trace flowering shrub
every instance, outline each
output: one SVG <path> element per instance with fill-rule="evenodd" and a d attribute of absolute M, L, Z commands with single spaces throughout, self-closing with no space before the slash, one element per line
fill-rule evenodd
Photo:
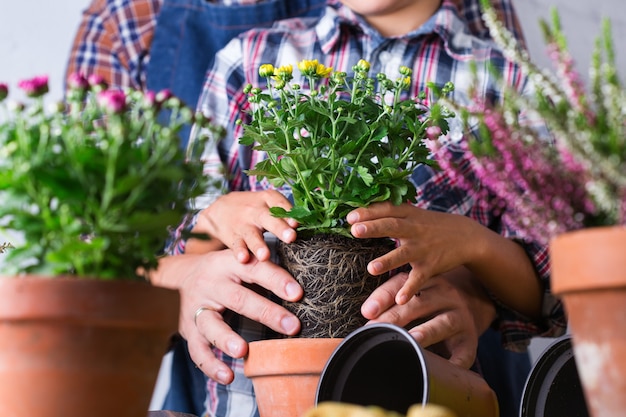
<path fill-rule="evenodd" d="M 415 200 L 416 191 L 409 179 L 413 169 L 419 163 L 433 164 L 423 140 L 428 136 L 435 138 L 449 129 L 446 118 L 451 116 L 441 105 L 435 104 L 428 109 L 422 102 L 423 97 L 404 98 L 411 83 L 411 69 L 400 67 L 398 79 L 393 80 L 380 73 L 375 79 L 369 77 L 370 64 L 362 59 L 353 67 L 354 75 L 351 79 L 343 72 L 336 72 L 314 60 L 302 60 L 297 67 L 308 83 L 308 92 L 300 85 L 293 82 L 293 69 L 291 65 L 275 68 L 271 65 L 262 65 L 259 70 L 260 75 L 267 78 L 267 91 L 247 85 L 246 90 L 253 107 L 252 122 L 246 126 L 240 142 L 266 152 L 268 157 L 247 173 L 268 179 L 276 188 L 287 186 L 292 189 L 294 204 L 290 212 L 277 207 L 271 209 L 273 216 L 294 218 L 300 223 L 299 230 L 305 233 L 336 233 L 351 237 L 344 220 L 349 211 L 375 202 L 388 201 L 397 204 Z M 444 94 L 453 87 L 449 85 L 444 88 Z"/>
<path fill-rule="evenodd" d="M 37 77 L 17 84 L 30 97 L 28 104 L 7 102 L 9 90 L 6 84 L 0 84 L 0 228 L 22 234 L 24 243 L 3 244 L 2 274 L 33 273 L 51 275 L 69 274 L 107 279 L 139 279 L 138 271 L 147 272 L 156 266 L 157 255 L 168 235 L 168 226 L 178 224 L 186 211 L 186 202 L 203 190 L 202 165 L 200 161 L 188 160 L 180 148 L 178 132 L 185 123 L 194 122 L 211 128 L 210 121 L 188 109 L 167 91 L 151 92 L 109 90 L 99 77 L 85 78 L 75 74 L 68 82 L 69 89 L 66 101 L 44 109 L 44 96 L 48 91 L 47 77 Z M 172 114 L 166 126 L 156 122 L 160 109 L 172 109 Z"/>
<path fill-rule="evenodd" d="M 539 69 L 499 22 L 487 1 L 483 1 L 485 20 L 494 38 L 509 57 L 520 65 L 535 89 L 535 96 L 527 97 L 508 89 L 501 106 L 488 106 L 476 96 L 476 106 L 460 109 L 468 124 L 478 123 L 480 136 L 469 140 L 463 164 L 455 166 L 446 165 L 447 169 L 458 170 L 461 165 L 469 166 L 484 187 L 480 191 L 457 175 L 459 180 L 484 203 L 488 201 L 496 210 L 507 206 L 508 221 L 515 224 L 528 237 L 545 243 L 556 234 L 585 227 L 626 224 L 626 92 L 621 86 L 616 71 L 610 25 L 607 20 L 597 43 L 591 67 L 591 90 L 587 92 L 575 69 L 561 29 L 558 13 L 553 9 L 553 23 L 541 22 L 547 42 L 549 55 L 555 66 L 555 72 Z M 437 158 L 442 166 L 450 159 L 441 150 Z"/>

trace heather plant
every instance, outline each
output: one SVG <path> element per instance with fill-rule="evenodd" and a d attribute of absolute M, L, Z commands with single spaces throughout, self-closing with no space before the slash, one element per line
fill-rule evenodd
<path fill-rule="evenodd" d="M 477 187 L 461 174 L 455 177 L 483 204 L 488 204 L 497 211 L 506 207 L 505 217 L 529 238 L 546 243 L 553 236 L 566 231 L 595 226 L 626 224 L 626 94 L 617 75 L 610 23 L 605 19 L 602 33 L 597 39 L 590 72 L 590 92 L 586 89 L 576 70 L 561 27 L 558 12 L 553 8 L 551 24 L 541 20 L 549 56 L 554 65 L 552 71 L 538 68 L 497 19 L 487 1 L 483 1 L 484 17 L 493 37 L 509 58 L 520 65 L 534 91 L 530 97 L 508 87 L 500 105 L 488 105 L 476 95 L 472 106 L 462 108 L 454 103 L 473 133 L 468 140 L 463 163 L 452 165 L 443 148 L 438 151 L 438 161 L 448 169 L 473 173 L 482 186 Z"/>
<path fill-rule="evenodd" d="M 397 78 L 393 79 L 382 73 L 373 78 L 369 76 L 370 64 L 362 59 L 353 67 L 354 75 L 350 77 L 344 72 L 336 72 L 314 60 L 302 60 L 297 66 L 308 85 L 293 83 L 293 67 L 289 65 L 278 68 L 268 65 L 261 66 L 258 73 L 267 79 L 267 90 L 248 85 L 246 89 L 253 109 L 252 122 L 246 125 L 240 143 L 268 153 L 266 158 L 247 173 L 267 180 L 278 189 L 287 185 L 292 191 L 294 203 L 290 211 L 276 207 L 271 209 L 273 216 L 293 218 L 299 222 L 299 232 L 312 234 L 331 233 L 352 237 L 344 220 L 349 211 L 375 202 L 390 201 L 394 204 L 415 201 L 416 190 L 409 178 L 414 167 L 419 163 L 434 164 L 423 141 L 428 137 L 435 138 L 448 131 L 447 118 L 452 116 L 446 108 L 436 103 L 427 108 L 422 97 L 405 97 L 411 83 L 411 69 L 401 66 Z M 449 84 L 443 88 L 442 95 L 454 87 Z"/>
<path fill-rule="evenodd" d="M 180 146 L 178 133 L 185 123 L 195 122 L 214 134 L 219 134 L 208 119 L 193 112 L 167 91 L 156 92 L 109 90 L 99 77 L 86 78 L 75 74 L 70 80 L 65 102 L 44 106 L 44 97 L 48 90 L 48 77 L 36 77 L 17 84 L 29 97 L 26 103 L 8 102 L 8 85 L 0 83 L 0 164 L 0 230 L 20 236 L 19 242 L 4 243 L 0 248 L 3 257 L 0 271 L 3 275 L 36 274 L 53 276 L 70 275 L 103 279 L 121 279 L 142 280 L 157 263 L 157 257 L 168 236 L 168 227 L 179 223 L 186 212 L 188 201 L 202 191 L 208 179 L 202 176 L 202 161 L 187 158 Z M 171 109 L 170 119 L 164 123 L 157 122 L 161 109 Z"/>

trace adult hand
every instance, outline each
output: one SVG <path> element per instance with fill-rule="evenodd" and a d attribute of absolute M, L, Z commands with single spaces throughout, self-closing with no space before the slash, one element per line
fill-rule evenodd
<path fill-rule="evenodd" d="M 159 277 L 170 277 L 175 273 L 179 278 L 177 282 L 167 281 L 168 284 L 179 289 L 181 296 L 181 310 L 179 328 L 181 335 L 187 340 L 191 358 L 206 375 L 223 384 L 232 383 L 234 376 L 233 371 L 215 356 L 211 348 L 214 346 L 233 358 L 243 358 L 247 353 L 247 342 L 225 322 L 223 315 L 226 310 L 239 314 L 286 335 L 295 335 L 300 329 L 299 320 L 284 308 L 266 298 L 263 293 L 270 291 L 284 300 L 296 301 L 303 296 L 302 289 L 288 272 L 269 261 L 262 262 L 254 258 L 245 264 L 237 261 L 229 249 L 202 254 L 187 254 L 162 258 L 155 280 L 158 285 Z"/>
<path fill-rule="evenodd" d="M 408 264 L 412 267 L 405 284 L 396 294 L 396 304 L 405 304 L 431 277 L 449 271 L 470 261 L 480 246 L 479 232 L 482 226 L 465 216 L 425 210 L 408 204 L 396 206 L 390 203 L 378 203 L 365 208 L 356 209 L 348 214 L 347 221 L 352 224 L 351 233 L 358 238 L 390 237 L 398 240 L 399 246 L 390 252 L 368 263 L 368 271 L 375 276 Z"/>
<path fill-rule="evenodd" d="M 495 307 L 478 281 L 471 274 L 466 268 L 459 268 L 431 279 L 405 305 L 397 305 L 394 300 L 396 294 L 408 278 L 408 273 L 401 273 L 392 277 L 371 294 L 362 307 L 362 314 L 373 322 L 388 322 L 407 328 L 411 334 L 422 347 L 427 347 L 456 364 L 466 368 L 471 367 L 475 360 L 479 336 L 487 329 L 496 316 Z"/>
<path fill-rule="evenodd" d="M 207 234 L 213 239 L 219 241 L 232 250 L 234 255 L 239 262 L 244 263 L 251 261 L 251 252 L 259 261 L 267 261 L 270 257 L 270 250 L 264 240 L 263 233 L 267 231 L 273 234 L 286 243 L 293 242 L 296 238 L 296 232 L 297 222 L 291 219 L 278 218 L 271 215 L 270 207 L 281 207 L 288 211 L 291 207 L 291 202 L 275 189 L 254 192 L 246 191 L 229 193 L 221 196 L 214 202 L 200 213 L 193 231 Z M 187 243 L 186 253 L 197 252 L 203 252 L 203 249 L 196 251 L 193 246 L 199 243 L 190 239 Z"/>

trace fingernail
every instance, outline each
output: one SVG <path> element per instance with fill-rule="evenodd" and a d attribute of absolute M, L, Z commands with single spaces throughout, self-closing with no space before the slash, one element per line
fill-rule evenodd
<path fill-rule="evenodd" d="M 370 269 L 372 274 L 377 274 L 381 269 L 382 271 L 383 266 L 381 262 L 372 262 L 371 261 L 369 270 Z"/>
<path fill-rule="evenodd" d="M 285 290 L 286 293 L 289 299 L 292 300 L 296 298 L 300 293 L 301 289 L 299 285 L 296 283 L 291 282 L 286 285 Z"/>
<path fill-rule="evenodd" d="M 358 224 L 353 227 L 355 233 L 358 234 L 362 234 L 366 232 L 366 228 L 365 226 L 361 224 Z"/>
<path fill-rule="evenodd" d="M 349 223 L 354 223 L 358 221 L 359 219 L 359 218 L 358 214 L 354 212 L 350 212 L 347 216 L 346 218 Z"/>
<path fill-rule="evenodd" d="M 241 345 L 239 341 L 235 340 L 230 340 L 227 342 L 227 346 L 229 355 L 234 357 L 238 356 L 240 351 L 241 351 Z"/>
<path fill-rule="evenodd" d="M 291 334 L 297 330 L 299 325 L 299 323 L 298 319 L 292 316 L 286 316 L 288 317 L 284 317 L 281 321 L 281 326 L 283 330 L 286 334 Z"/>
<path fill-rule="evenodd" d="M 407 303 L 408 301 L 408 297 L 404 294 L 400 295 L 398 295 L 396 299 L 396 303 L 400 305 L 403 305 Z"/>
<path fill-rule="evenodd" d="M 362 313 L 366 318 L 370 318 L 370 319 L 378 316 L 379 312 L 379 308 L 378 303 L 377 303 L 373 301 L 367 301 L 369 302 L 365 302 L 362 306 Z"/>
<path fill-rule="evenodd" d="M 229 374 L 225 371 L 223 370 L 221 370 L 217 372 L 216 377 L 217 381 L 222 384 L 227 384 L 228 382 Z"/>

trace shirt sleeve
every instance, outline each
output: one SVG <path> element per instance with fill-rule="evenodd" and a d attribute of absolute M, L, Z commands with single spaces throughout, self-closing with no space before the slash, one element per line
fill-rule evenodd
<path fill-rule="evenodd" d="M 93 0 L 83 12 L 81 20 L 74 38 L 66 68 L 66 81 L 72 73 L 80 73 L 86 76 L 93 74 L 101 75 L 111 87 L 131 87 L 137 89 L 145 89 L 145 71 L 149 56 L 149 49 L 153 36 L 156 19 L 162 0 Z"/>

